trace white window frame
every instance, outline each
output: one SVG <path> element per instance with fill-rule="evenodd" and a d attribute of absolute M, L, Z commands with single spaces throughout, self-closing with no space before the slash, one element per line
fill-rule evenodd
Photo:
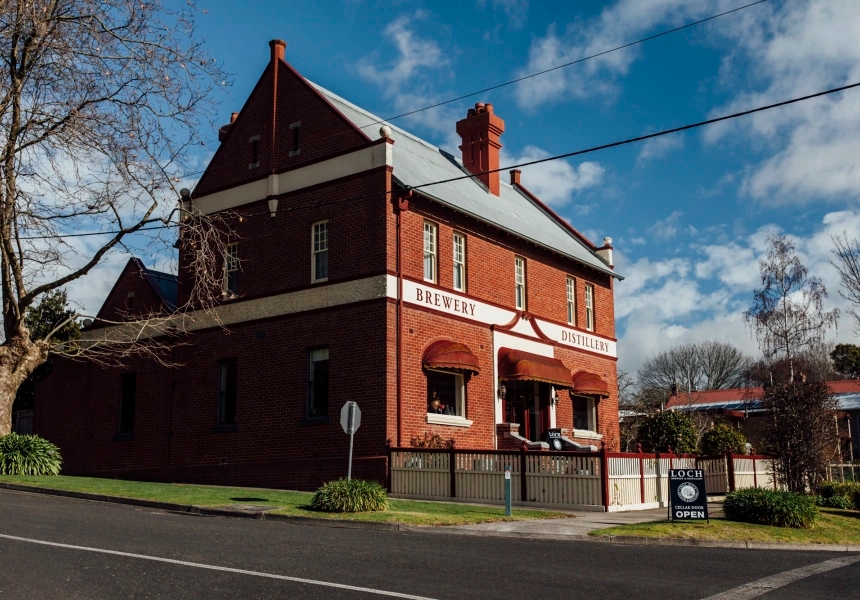
<path fill-rule="evenodd" d="M 326 257 L 326 276 L 317 278 L 316 261 L 317 254 L 324 252 L 328 255 L 329 249 L 329 230 L 328 226 L 329 220 L 323 220 L 312 223 L 312 228 L 311 245 L 311 279 L 312 283 L 324 282 L 328 280 L 329 264 L 329 256 Z M 321 225 L 325 225 L 325 244 L 324 248 L 319 245 L 317 237 L 318 229 Z"/>
<path fill-rule="evenodd" d="M 576 279 L 572 277 L 568 276 L 566 280 L 567 310 L 567 321 L 569 325 L 576 326 L 577 319 L 576 308 Z"/>
<path fill-rule="evenodd" d="M 236 297 L 237 293 L 229 291 L 228 287 L 229 277 L 230 273 L 239 272 L 238 241 L 225 245 L 224 250 L 224 259 L 223 276 L 222 291 L 225 297 Z"/>
<path fill-rule="evenodd" d="M 519 256 L 515 256 L 515 305 L 517 310 L 526 310 L 527 303 L 526 292 L 526 266 L 525 259 Z"/>
<path fill-rule="evenodd" d="M 466 236 L 460 233 L 454 231 L 452 244 L 453 280 L 453 289 L 466 293 Z M 457 276 L 458 266 L 460 273 L 460 286 L 457 285 Z"/>
<path fill-rule="evenodd" d="M 423 232 L 423 273 L 425 282 L 437 283 L 438 275 L 438 225 L 430 221 L 424 221 Z M 428 278 L 428 257 L 431 272 Z"/>
<path fill-rule="evenodd" d="M 585 284 L 585 299 L 586 321 L 586 329 L 593 332 L 595 328 L 594 299 L 594 286 L 591 284 Z"/>
<path fill-rule="evenodd" d="M 603 436 L 597 432 L 597 417 L 596 410 L 597 404 L 594 396 L 576 395 L 574 397 L 586 400 L 586 405 L 588 424 L 588 429 L 584 430 L 574 428 L 574 437 L 589 439 L 602 439 Z M 575 425 L 575 410 L 574 412 L 574 427 Z"/>
<path fill-rule="evenodd" d="M 428 424 L 435 424 L 468 427 L 472 425 L 473 421 L 466 419 L 466 389 L 465 378 L 463 374 L 439 369 L 427 369 L 428 372 L 436 372 L 455 377 L 456 403 L 456 415 L 446 415 L 427 412 L 427 416 L 426 420 Z"/>

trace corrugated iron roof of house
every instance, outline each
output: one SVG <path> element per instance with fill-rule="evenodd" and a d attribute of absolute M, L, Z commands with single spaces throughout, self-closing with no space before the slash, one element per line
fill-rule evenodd
<path fill-rule="evenodd" d="M 764 390 L 760 387 L 700 391 L 672 395 L 667 403 L 667 408 L 675 408 L 683 406 L 695 406 L 720 407 L 724 405 L 742 403 L 760 399 Z M 839 402 L 840 410 L 851 410 L 848 405 L 857 404 L 856 408 L 860 409 L 860 380 L 842 380 L 827 382 Z"/>
<path fill-rule="evenodd" d="M 418 192 L 442 204 L 502 229 L 539 246 L 545 247 L 618 279 L 624 279 L 611 269 L 586 243 L 565 227 L 543 207 L 505 181 L 501 181 L 499 196 L 494 196 L 474 177 L 420 188 Z M 405 187 L 413 187 L 432 182 L 446 180 L 469 175 L 459 159 L 398 127 L 385 123 L 392 130 L 394 170 L 394 179 Z M 312 82 L 307 81 L 358 128 L 373 136 L 382 123 L 380 118 Z"/>

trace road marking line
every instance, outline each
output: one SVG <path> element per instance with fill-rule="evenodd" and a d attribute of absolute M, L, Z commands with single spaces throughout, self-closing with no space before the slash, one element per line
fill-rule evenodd
<path fill-rule="evenodd" d="M 0 534 L 0 538 L 48 546 L 120 556 L 218 571 L 260 577 L 327 587 L 410 600 L 435 600 L 427 597 L 370 588 L 309 579 L 220 566 L 125 552 L 32 539 L 4 534 Z"/>
<path fill-rule="evenodd" d="M 804 578 L 847 566 L 860 561 L 860 555 L 851 556 L 833 559 L 807 566 L 783 572 L 760 579 L 709 597 L 703 600 L 745 600 L 757 597 L 773 590 L 787 585 Z"/>

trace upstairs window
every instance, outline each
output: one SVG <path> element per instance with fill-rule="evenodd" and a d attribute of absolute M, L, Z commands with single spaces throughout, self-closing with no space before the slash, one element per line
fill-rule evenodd
<path fill-rule="evenodd" d="M 237 401 L 237 364 L 234 359 L 222 361 L 220 365 L 219 398 L 218 415 L 218 425 L 231 425 L 235 424 Z"/>
<path fill-rule="evenodd" d="M 258 168 L 260 165 L 260 135 L 256 135 L 248 139 L 251 146 L 251 158 L 250 163 L 248 168 L 251 169 Z"/>
<path fill-rule="evenodd" d="M 289 125 L 289 129 L 292 131 L 292 135 L 293 139 L 292 142 L 293 148 L 289 152 L 289 157 L 293 157 L 300 154 L 299 137 L 299 133 L 301 125 L 301 122 L 294 122 Z"/>
<path fill-rule="evenodd" d="M 465 243 L 465 238 L 462 234 L 454 233 L 453 238 L 453 286 L 455 290 L 461 291 L 465 292 L 466 286 L 466 271 L 465 254 L 466 250 Z"/>
<path fill-rule="evenodd" d="M 238 243 L 232 243 L 225 246 L 224 257 L 224 272 L 223 291 L 225 296 L 230 297 L 235 297 L 238 293 L 238 282 L 239 262 Z"/>
<path fill-rule="evenodd" d="M 424 280 L 430 282 L 436 283 L 437 263 L 437 226 L 430 222 L 424 222 L 423 239 L 424 261 Z"/>
<path fill-rule="evenodd" d="M 567 308 L 567 324 L 576 326 L 576 279 L 569 277 L 566 280 Z"/>
<path fill-rule="evenodd" d="M 136 396 L 136 372 L 120 374 L 121 388 L 120 407 L 119 434 L 130 434 L 134 432 L 134 428 Z"/>
<path fill-rule="evenodd" d="M 329 348 L 318 348 L 309 350 L 308 355 L 308 407 L 307 414 L 308 418 L 328 417 L 329 381 Z"/>
<path fill-rule="evenodd" d="M 515 257 L 515 280 L 516 308 L 519 310 L 526 310 L 525 266 L 525 260 L 520 257 Z"/>
<path fill-rule="evenodd" d="M 589 331 L 594 331 L 595 327 L 594 306 L 594 287 L 590 284 L 586 284 L 585 289 L 585 298 L 586 320 L 586 329 Z"/>
<path fill-rule="evenodd" d="M 322 221 L 312 225 L 312 282 L 326 281 L 328 277 L 328 221 Z"/>

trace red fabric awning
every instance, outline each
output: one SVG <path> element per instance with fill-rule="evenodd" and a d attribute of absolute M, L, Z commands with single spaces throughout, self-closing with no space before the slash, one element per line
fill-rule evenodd
<path fill-rule="evenodd" d="M 499 353 L 499 377 L 504 380 L 529 380 L 546 382 L 560 388 L 569 388 L 574 387 L 570 372 L 559 359 L 539 355 L 519 350 L 500 348 Z"/>
<path fill-rule="evenodd" d="M 609 392 L 608 385 L 599 375 L 584 371 L 579 371 L 573 375 L 574 391 L 583 394 L 590 394 L 602 396 L 609 396 Z"/>
<path fill-rule="evenodd" d="M 461 343 L 445 340 L 441 340 L 431 344 L 424 353 L 423 364 L 425 368 L 469 371 L 479 374 L 480 370 L 478 358 L 467 346 Z"/>

